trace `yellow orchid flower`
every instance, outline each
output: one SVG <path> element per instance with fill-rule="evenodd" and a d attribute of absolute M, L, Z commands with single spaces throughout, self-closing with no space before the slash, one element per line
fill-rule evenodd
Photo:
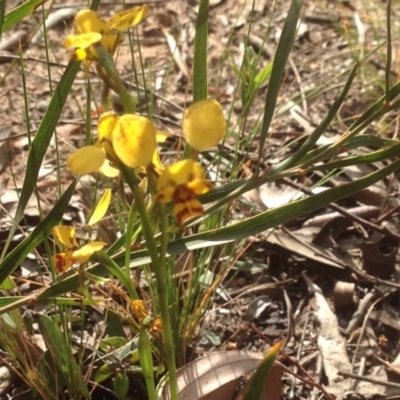
<path fill-rule="evenodd" d="M 118 175 L 118 170 L 110 165 L 110 161 L 114 162 L 118 159 L 130 168 L 148 167 L 154 161 L 158 167 L 157 143 L 156 140 L 157 135 L 155 126 L 152 121 L 145 117 L 133 114 L 126 114 L 119 116 L 111 112 L 108 112 L 101 115 L 98 122 L 98 137 L 96 143 L 93 145 L 83 147 L 70 155 L 67 161 L 67 169 L 77 174 L 85 174 L 95 172 L 100 172 L 110 177 Z"/>
<path fill-rule="evenodd" d="M 224 116 L 222 107 L 219 102 L 213 99 L 196 102 L 186 110 L 183 118 L 182 131 L 187 142 L 196 152 L 201 152 L 215 146 L 224 138 L 226 131 L 226 121 Z"/>
<path fill-rule="evenodd" d="M 64 246 L 65 252 L 57 253 L 53 258 L 55 266 L 57 272 L 61 273 L 69 269 L 73 264 L 78 263 L 82 264 L 86 263 L 94 252 L 102 249 L 107 243 L 99 241 L 94 241 L 86 244 L 80 248 L 79 247 L 75 235 L 75 228 L 71 226 L 56 226 L 52 232 L 53 236 L 58 242 Z"/>
<path fill-rule="evenodd" d="M 76 48 L 72 56 L 75 60 L 87 60 L 94 61 L 98 59 L 97 52 L 93 44 L 99 42 L 112 56 L 118 46 L 123 40 L 123 36 L 121 32 L 125 31 L 141 22 L 149 13 L 149 9 L 147 5 L 142 5 L 115 14 L 107 21 L 98 16 L 96 12 L 89 9 L 81 10 L 76 16 L 74 20 L 74 35 L 69 35 L 64 42 L 64 48 Z"/>
<path fill-rule="evenodd" d="M 203 206 L 196 196 L 207 193 L 212 187 L 211 183 L 205 180 L 205 172 L 200 164 L 190 159 L 186 159 L 165 168 L 158 179 L 158 193 L 156 197 L 156 201 L 163 202 L 173 201 L 174 205 L 173 211 L 180 227 L 186 220 L 196 216 L 200 216 L 204 214 Z"/>

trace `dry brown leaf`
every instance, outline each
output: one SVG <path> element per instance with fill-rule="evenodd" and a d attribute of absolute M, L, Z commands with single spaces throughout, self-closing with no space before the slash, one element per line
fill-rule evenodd
<path fill-rule="evenodd" d="M 320 328 L 317 341 L 319 350 L 322 356 L 324 370 L 329 383 L 327 390 L 334 395 L 340 395 L 350 388 L 351 379 L 344 379 L 337 373 L 342 372 L 351 373 L 351 364 L 347 354 L 346 343 L 340 332 L 337 318 L 324 296 L 321 289 L 309 278 L 304 274 L 303 276 L 307 284 L 309 291 L 314 295 L 317 307 L 315 313 L 319 323 Z"/>
<path fill-rule="evenodd" d="M 312 260 L 319 262 L 338 268 L 343 269 L 346 265 L 344 261 L 328 249 L 326 249 L 308 242 L 309 241 L 307 236 L 298 231 L 293 232 L 291 236 L 280 230 L 276 229 L 264 232 L 263 239 L 272 244 L 280 246 L 285 249 Z"/>
<path fill-rule="evenodd" d="M 0 41 L 0 50 L 3 51 L 11 51 L 15 49 L 19 48 L 20 44 L 22 45 L 25 43 L 28 36 L 27 32 L 23 30 L 17 30 L 10 35 L 4 38 Z"/>
<path fill-rule="evenodd" d="M 225 387 L 226 393 L 217 392 L 218 397 L 211 394 L 221 387 L 229 383 L 238 379 L 243 375 L 248 373 L 257 368 L 263 359 L 263 355 L 259 353 L 243 351 L 232 351 L 212 353 L 202 357 L 186 365 L 178 370 L 178 392 L 179 400 L 197 400 L 209 395 L 208 400 L 218 400 L 222 399 L 230 400 L 229 394 L 231 389 L 229 385 Z M 167 383 L 163 388 L 161 400 L 170 400 L 170 394 Z"/>

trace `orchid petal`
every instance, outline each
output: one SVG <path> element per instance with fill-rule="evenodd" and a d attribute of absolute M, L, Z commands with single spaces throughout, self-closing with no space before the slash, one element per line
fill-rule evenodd
<path fill-rule="evenodd" d="M 152 162 L 154 152 L 157 146 L 156 139 L 156 129 L 152 121 L 147 118 L 133 114 L 125 114 L 119 118 L 119 129 L 117 129 L 113 132 L 112 141 L 114 150 L 118 158 L 126 165 L 133 168 L 146 167 Z"/>
<path fill-rule="evenodd" d="M 77 150 L 68 157 L 67 162 L 67 169 L 77 174 L 86 174 L 90 173 L 95 172 L 102 166 L 106 158 L 106 154 L 105 150 L 101 147 L 92 145 L 83 147 Z"/>
<path fill-rule="evenodd" d="M 211 99 L 197 102 L 190 106 L 185 112 L 183 120 L 182 131 L 189 145 L 195 150 L 199 152 L 206 150 L 218 144 L 223 138 L 226 132 L 226 122 L 224 116 L 222 107 L 218 101 Z"/>
<path fill-rule="evenodd" d="M 55 239 L 60 243 L 67 247 L 69 249 L 74 249 L 78 247 L 78 244 L 76 240 L 75 233 L 75 229 L 73 226 L 61 225 L 57 225 L 59 226 L 55 226 L 52 230 L 52 234 Z"/>
<path fill-rule="evenodd" d="M 119 31 L 125 31 L 141 22 L 145 17 L 147 17 L 150 12 L 149 8 L 146 4 L 141 6 L 135 7 L 115 14 L 109 18 L 108 23 L 111 29 L 115 29 Z"/>
<path fill-rule="evenodd" d="M 106 213 L 108 209 L 109 205 L 111 201 L 112 195 L 111 189 L 107 189 L 99 201 L 88 223 L 86 223 L 90 226 L 96 223 L 102 219 Z"/>
<path fill-rule="evenodd" d="M 75 260 L 81 264 L 82 264 L 88 261 L 93 253 L 100 250 L 108 244 L 105 242 L 95 241 L 93 242 L 88 243 L 81 248 L 73 252 L 73 256 Z"/>
<path fill-rule="evenodd" d="M 83 34 L 75 35 L 68 35 L 65 40 L 64 43 L 64 47 L 67 48 L 75 47 L 84 49 L 97 42 L 101 40 L 103 36 L 99 33 L 95 32 L 88 32 Z"/>

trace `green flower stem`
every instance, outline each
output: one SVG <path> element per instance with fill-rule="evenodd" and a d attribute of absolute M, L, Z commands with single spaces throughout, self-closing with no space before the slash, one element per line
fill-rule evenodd
<path fill-rule="evenodd" d="M 128 220 L 126 228 L 125 249 L 125 267 L 126 275 L 129 276 L 130 274 L 129 264 L 130 260 L 130 250 L 132 242 L 133 230 L 135 221 L 137 216 L 137 212 L 135 207 L 131 206 L 129 213 Z"/>
<path fill-rule="evenodd" d="M 166 214 L 162 207 L 160 208 L 161 218 L 162 238 L 161 255 L 159 256 L 153 230 L 151 225 L 142 193 L 139 187 L 139 183 L 133 170 L 120 163 L 119 167 L 125 180 L 132 190 L 135 200 L 135 204 L 141 221 L 143 233 L 153 266 L 155 272 L 160 305 L 160 309 L 163 325 L 163 330 L 168 368 L 170 393 L 171 393 L 171 400 L 178 400 L 178 394 L 175 355 L 175 351 L 172 333 L 166 285 L 166 250 L 168 238 L 168 222 Z M 97 52 L 99 56 L 101 65 L 107 73 L 107 79 L 112 82 L 112 87 L 120 97 L 125 113 L 135 113 L 136 103 L 127 90 L 119 75 L 111 56 L 102 46 L 96 46 Z M 149 181 L 153 175 L 149 172 Z"/>
<path fill-rule="evenodd" d="M 178 394 L 175 356 L 175 351 L 172 333 L 171 324 L 166 286 L 166 250 L 168 239 L 168 222 L 165 210 L 165 207 L 160 206 L 162 236 L 161 243 L 161 255 L 159 256 L 156 243 L 144 200 L 135 175 L 133 171 L 121 163 L 119 167 L 126 181 L 130 187 L 134 195 L 136 207 L 141 220 L 143 233 L 153 266 L 155 272 L 160 306 L 160 311 L 163 324 L 163 331 L 168 369 L 171 400 L 178 400 Z M 149 170 L 149 182 L 153 178 Z"/>
<path fill-rule="evenodd" d="M 121 102 L 123 106 L 126 113 L 135 113 L 136 107 L 136 102 L 127 90 L 124 83 L 121 79 L 114 62 L 110 54 L 100 45 L 96 46 L 97 53 L 100 59 L 100 63 L 101 65 L 107 73 L 108 77 L 107 77 L 112 83 L 112 89 L 120 96 Z"/>

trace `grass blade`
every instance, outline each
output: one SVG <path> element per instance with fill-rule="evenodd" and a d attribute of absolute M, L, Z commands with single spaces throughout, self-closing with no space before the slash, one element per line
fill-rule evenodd
<path fill-rule="evenodd" d="M 295 40 L 297 28 L 297 24 L 299 19 L 302 4 L 302 0 L 292 0 L 292 2 L 287 16 L 284 25 L 279 41 L 274 59 L 270 78 L 266 96 L 264 117 L 261 131 L 259 149 L 259 163 L 263 153 L 263 148 L 265 144 L 270 125 L 272 121 L 279 92 L 285 75 L 285 68 Z"/>
<path fill-rule="evenodd" d="M 291 156 L 277 165 L 271 168 L 270 172 L 276 172 L 290 168 L 303 158 L 316 143 L 320 137 L 329 126 L 341 106 L 346 98 L 355 77 L 359 63 L 356 63 L 341 93 L 337 99 L 329 110 L 326 116 L 323 120 L 311 134 L 300 148 Z"/>
<path fill-rule="evenodd" d="M 263 400 L 264 392 L 264 388 L 266 383 L 274 364 L 275 360 L 279 353 L 279 350 L 282 344 L 280 341 L 269 350 L 264 359 L 252 377 L 249 389 L 245 395 L 244 400 Z"/>
<path fill-rule="evenodd" d="M 169 244 L 168 249 L 168 256 L 178 255 L 188 251 L 215 246 L 246 238 L 250 236 L 255 235 L 284 223 L 312 212 L 353 194 L 370 186 L 383 179 L 392 173 L 400 169 L 400 159 L 379 170 L 353 182 L 327 190 L 321 193 L 295 201 L 278 208 L 266 211 L 244 221 L 225 227 L 183 238 Z M 75 291 L 79 286 L 79 277 L 75 274 L 46 289 L 39 295 L 38 299 L 60 295 L 68 291 Z M 131 268 L 151 262 L 147 249 L 131 253 Z M 93 274 L 103 276 L 109 272 L 103 265 L 94 265 L 86 270 Z M 119 265 L 124 265 L 124 255 L 113 260 Z"/>
<path fill-rule="evenodd" d="M 38 7 L 42 4 L 48 0 L 30 0 L 25 2 L 8 13 L 0 20 L 2 28 L 1 31 L 3 33 L 14 27 L 20 21 L 27 16 L 32 14 L 36 9 Z M 2 9 L 5 6 L 5 0 L 0 1 Z"/>
<path fill-rule="evenodd" d="M 196 30 L 194 46 L 193 73 L 193 102 L 207 99 L 208 95 L 207 78 L 207 47 L 208 25 L 209 0 L 201 0 L 199 4 L 199 9 L 196 24 Z"/>

